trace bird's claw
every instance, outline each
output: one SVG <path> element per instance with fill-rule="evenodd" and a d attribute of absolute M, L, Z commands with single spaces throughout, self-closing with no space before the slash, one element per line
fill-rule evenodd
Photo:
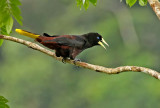
<path fill-rule="evenodd" d="M 75 58 L 73 62 L 76 66 L 76 62 L 81 62 L 81 60 L 76 58 Z"/>
<path fill-rule="evenodd" d="M 81 60 L 76 58 L 73 60 L 73 62 L 76 66 L 76 62 L 81 62 Z M 62 61 L 65 65 L 66 63 L 67 58 L 63 58 Z"/>
<path fill-rule="evenodd" d="M 63 58 L 62 61 L 65 65 L 66 63 L 66 58 Z"/>

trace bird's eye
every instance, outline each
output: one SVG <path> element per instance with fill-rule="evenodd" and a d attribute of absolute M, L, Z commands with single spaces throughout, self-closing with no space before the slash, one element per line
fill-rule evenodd
<path fill-rule="evenodd" d="M 100 37 L 97 37 L 98 40 L 100 40 Z"/>

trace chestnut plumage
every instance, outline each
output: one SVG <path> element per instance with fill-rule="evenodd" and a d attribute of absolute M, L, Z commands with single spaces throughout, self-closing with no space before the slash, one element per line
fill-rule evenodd
<path fill-rule="evenodd" d="M 58 57 L 63 57 L 64 59 L 69 58 L 73 60 L 74 60 L 76 56 L 84 50 L 91 47 L 98 45 L 100 45 L 105 48 L 105 47 L 102 43 L 102 42 L 108 46 L 108 45 L 104 40 L 100 34 L 96 33 L 89 33 L 81 35 L 55 35 L 51 36 L 46 33 L 42 34 L 44 35 L 39 35 L 25 31 L 20 29 L 16 29 L 16 33 L 17 32 L 20 34 L 33 38 L 40 43 L 45 46 L 51 49 L 55 50 L 57 58 Z"/>

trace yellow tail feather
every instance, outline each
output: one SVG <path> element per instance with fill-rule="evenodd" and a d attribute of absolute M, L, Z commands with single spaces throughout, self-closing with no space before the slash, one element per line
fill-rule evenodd
<path fill-rule="evenodd" d="M 39 35 L 32 33 L 29 32 L 21 29 L 15 29 L 16 32 L 22 35 L 24 35 L 28 37 L 34 38 L 35 39 L 39 37 L 41 35 Z"/>

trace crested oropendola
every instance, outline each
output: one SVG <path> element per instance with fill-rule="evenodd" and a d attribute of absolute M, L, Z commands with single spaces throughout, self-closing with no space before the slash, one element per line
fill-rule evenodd
<path fill-rule="evenodd" d="M 105 40 L 104 40 L 100 34 L 96 33 L 89 33 L 81 35 L 55 35 L 51 36 L 46 33 L 42 34 L 44 35 L 40 35 L 32 33 L 31 33 L 27 31 L 19 29 L 16 29 L 15 31 L 20 34 L 29 37 L 34 38 L 36 41 L 49 48 L 55 50 L 55 53 L 57 57 L 63 57 L 63 60 L 67 59 L 65 58 L 69 58 L 73 60 L 74 60 L 76 56 L 84 50 L 91 47 L 98 45 L 100 45 L 104 48 L 106 49 L 106 48 L 103 44 L 103 43 L 109 46 Z"/>

